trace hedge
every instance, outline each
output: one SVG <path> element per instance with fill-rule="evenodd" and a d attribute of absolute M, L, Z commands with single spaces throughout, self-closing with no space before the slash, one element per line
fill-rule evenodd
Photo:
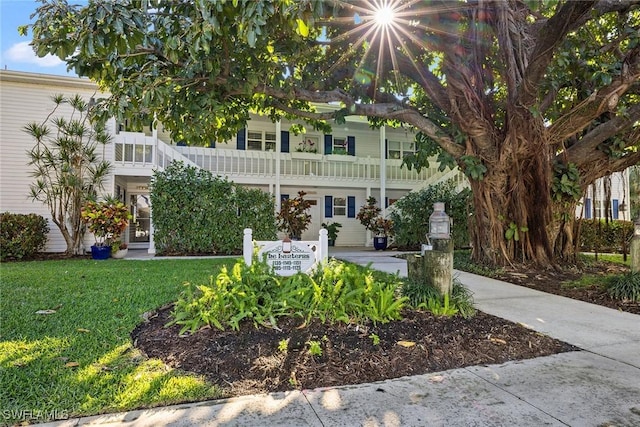
<path fill-rule="evenodd" d="M 28 258 L 41 251 L 45 248 L 47 241 L 47 234 L 49 231 L 47 220 L 41 216 L 33 213 L 29 214 L 14 214 L 9 212 L 0 213 L 0 260 Z"/>
<path fill-rule="evenodd" d="M 429 228 L 428 224 L 429 218 L 433 211 L 433 204 L 437 202 L 445 202 L 445 211 L 453 219 L 452 236 L 455 248 L 464 248 L 469 246 L 468 216 L 471 209 L 470 199 L 471 193 L 470 189 L 465 189 L 460 192 L 456 192 L 454 182 L 449 181 L 429 186 L 421 190 L 410 192 L 395 203 L 390 216 L 394 223 L 397 248 L 408 250 L 417 250 L 426 240 L 425 236 L 428 232 Z"/>
<path fill-rule="evenodd" d="M 629 221 L 615 220 L 611 220 L 607 222 L 603 219 L 581 219 L 576 222 L 580 230 L 579 239 L 580 250 L 586 252 L 626 253 L 628 253 L 630 240 L 633 234 L 634 228 L 633 222 Z"/>
<path fill-rule="evenodd" d="M 276 236 L 275 207 L 272 195 L 257 189 L 249 189 L 214 175 L 208 171 L 185 165 L 181 162 L 175 162 L 163 171 L 156 171 L 151 180 L 151 201 L 153 212 L 154 239 L 157 253 L 164 255 L 237 254 L 242 253 L 243 228 L 252 228 L 254 240 L 273 240 Z"/>

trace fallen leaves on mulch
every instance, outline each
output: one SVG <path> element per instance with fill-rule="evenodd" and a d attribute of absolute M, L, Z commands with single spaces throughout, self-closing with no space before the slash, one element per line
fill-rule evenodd
<path fill-rule="evenodd" d="M 179 337 L 179 326 L 165 327 L 170 318 L 170 307 L 165 307 L 147 322 L 139 325 L 131 334 L 134 344 L 150 358 L 159 358 L 172 367 L 205 376 L 209 381 L 222 387 L 229 396 L 364 383 L 476 365 L 493 364 L 538 357 L 577 349 L 570 345 L 505 320 L 480 312 L 471 319 L 435 317 L 428 312 L 407 310 L 402 320 L 381 324 L 350 325 L 341 323 L 323 324 L 316 320 L 304 326 L 302 319 L 282 319 L 278 324 L 279 330 L 262 327 L 257 328 L 251 323 L 242 324 L 240 331 L 222 331 L 215 329 L 202 329 L 195 334 Z M 309 350 L 313 340 L 321 344 L 322 355 L 312 355 Z"/>

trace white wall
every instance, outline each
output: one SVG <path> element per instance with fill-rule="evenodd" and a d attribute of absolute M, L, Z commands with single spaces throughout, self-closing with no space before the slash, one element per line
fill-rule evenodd
<path fill-rule="evenodd" d="M 27 151 L 33 147 L 35 141 L 22 129 L 30 122 L 42 123 L 55 106 L 51 99 L 54 94 L 63 94 L 67 96 L 79 94 L 88 100 L 95 95 L 95 85 L 84 79 L 36 74 L 0 70 L 0 211 L 25 214 L 34 213 L 41 215 L 49 220 L 50 233 L 46 250 L 52 252 L 61 252 L 67 249 L 65 242 L 51 218 L 47 207 L 40 202 L 34 201 L 29 197 L 29 185 L 35 180 L 31 176 L 32 166 L 27 166 L 28 160 Z M 69 107 L 59 109 L 55 116 L 59 117 L 70 111 Z"/>

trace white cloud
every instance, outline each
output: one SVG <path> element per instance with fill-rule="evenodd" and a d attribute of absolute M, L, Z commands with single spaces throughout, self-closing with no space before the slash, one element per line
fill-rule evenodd
<path fill-rule="evenodd" d="M 45 57 L 41 58 L 36 55 L 31 46 L 29 46 L 29 42 L 21 42 L 11 46 L 5 53 L 5 57 L 6 59 L 20 63 L 26 63 L 44 67 L 54 67 L 65 64 L 59 58 L 48 54 Z"/>

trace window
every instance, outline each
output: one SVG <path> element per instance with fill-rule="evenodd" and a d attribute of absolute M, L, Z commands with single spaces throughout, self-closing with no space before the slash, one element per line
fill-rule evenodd
<path fill-rule="evenodd" d="M 347 205 L 346 198 L 340 197 L 334 197 L 333 200 L 333 215 L 336 216 L 344 216 L 346 215 L 346 211 Z"/>
<path fill-rule="evenodd" d="M 325 198 L 324 208 L 325 210 L 325 218 L 332 218 L 335 216 L 347 216 L 347 218 L 355 218 L 356 216 L 355 196 L 341 197 L 334 197 L 330 195 L 326 195 Z"/>
<path fill-rule="evenodd" d="M 411 141 L 388 141 L 387 146 L 387 159 L 403 159 L 407 155 L 415 153 L 415 142 Z"/>
<path fill-rule="evenodd" d="M 295 151 L 300 152 L 304 152 L 317 153 L 319 145 L 319 138 L 316 136 L 309 136 L 303 135 L 302 139 L 295 149 Z"/>
<path fill-rule="evenodd" d="M 247 136 L 247 150 L 268 151 L 275 151 L 276 143 L 276 132 L 248 131 Z"/>
<path fill-rule="evenodd" d="M 595 213 L 594 211 L 595 218 L 601 218 L 605 215 L 603 215 L 602 206 L 602 202 L 598 199 L 594 199 L 593 205 L 594 203 Z"/>
<path fill-rule="evenodd" d="M 346 138 L 342 137 L 334 137 L 333 140 L 332 154 L 347 154 L 347 142 Z"/>

